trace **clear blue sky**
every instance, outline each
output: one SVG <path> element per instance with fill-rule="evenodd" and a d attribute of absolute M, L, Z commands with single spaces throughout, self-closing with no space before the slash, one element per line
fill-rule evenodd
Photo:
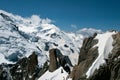
<path fill-rule="evenodd" d="M 41 16 L 42 18 L 46 18 L 46 17 L 51 19 L 55 21 L 54 24 L 58 26 L 63 30 L 68 31 L 72 31 L 80 29 L 85 27 L 89 28 L 90 27 L 98 29 L 107 30 L 115 29 L 116 30 L 120 30 L 120 0 L 0 0 L 0 9 L 4 10 L 8 12 L 26 17 L 30 17 L 32 14 L 36 14 Z M 75 28 L 76 27 L 78 28 Z"/>

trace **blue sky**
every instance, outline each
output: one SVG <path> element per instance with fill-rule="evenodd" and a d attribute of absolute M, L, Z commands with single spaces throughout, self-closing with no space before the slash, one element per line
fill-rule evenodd
<path fill-rule="evenodd" d="M 113 29 L 118 30 L 120 31 L 120 0 L 0 0 L 0 9 L 4 10 L 11 13 L 23 16 L 24 17 L 29 17 L 33 14 L 36 14 L 41 16 L 39 17 L 45 18 L 49 18 L 53 20 L 55 25 L 59 26 L 60 28 L 61 29 L 67 31 L 74 31 L 85 27 L 88 28 L 92 28 L 105 30 L 109 30 Z"/>

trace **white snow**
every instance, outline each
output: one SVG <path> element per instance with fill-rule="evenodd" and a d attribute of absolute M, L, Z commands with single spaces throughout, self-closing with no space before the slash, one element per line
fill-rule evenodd
<path fill-rule="evenodd" d="M 93 47 L 98 46 L 98 52 L 99 54 L 97 58 L 93 63 L 89 69 L 86 74 L 87 76 L 87 78 L 92 75 L 96 68 L 97 69 L 98 69 L 100 65 L 101 65 L 106 62 L 105 61 L 104 59 L 109 57 L 108 56 L 108 55 L 111 51 L 113 47 L 112 46 L 113 38 L 112 40 L 112 35 L 116 33 L 114 32 L 107 32 L 103 34 L 98 34 L 96 37 L 97 40 L 98 38 L 98 43 Z"/>
<path fill-rule="evenodd" d="M 60 68 L 53 72 L 46 71 L 38 80 L 66 80 L 68 75 L 68 73 L 64 71 L 64 70 L 61 66 Z"/>
<path fill-rule="evenodd" d="M 0 53 L 0 65 L 2 63 L 13 64 L 13 62 L 11 62 L 4 58 L 6 57 L 4 55 Z"/>
<path fill-rule="evenodd" d="M 29 27 L 19 24 L 20 28 L 19 26 L 19 30 L 24 32 L 29 33 L 36 32 L 37 30 L 33 27 Z"/>
<path fill-rule="evenodd" d="M 98 29 L 99 30 L 92 28 L 85 28 L 78 30 L 76 33 L 84 35 L 86 37 L 92 36 L 94 33 L 102 33 L 102 30 Z"/>

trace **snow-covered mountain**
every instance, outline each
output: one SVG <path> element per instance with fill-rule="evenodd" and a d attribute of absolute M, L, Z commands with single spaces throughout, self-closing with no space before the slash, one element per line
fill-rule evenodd
<path fill-rule="evenodd" d="M 71 59 L 73 65 L 77 63 L 77 57 L 79 52 L 79 48 L 81 47 L 83 39 L 84 38 L 83 35 L 78 35 L 74 33 L 68 33 L 61 30 L 53 24 L 52 24 L 50 19 L 46 18 L 47 19 L 43 19 L 36 15 L 34 15 L 29 18 L 23 18 L 20 16 L 11 14 L 11 13 L 6 12 L 2 10 L 0 10 L 0 51 L 1 55 L 4 61 L 2 62 L 14 62 L 18 60 L 18 59 L 23 57 L 26 56 L 28 57 L 33 51 L 35 51 L 40 55 L 39 57 L 40 61 L 43 61 L 43 63 L 41 62 L 39 62 L 43 64 L 46 60 L 47 60 L 49 56 L 45 56 L 49 54 L 48 51 L 50 50 L 48 49 L 57 48 L 61 50 L 63 55 L 68 55 Z M 42 60 L 41 58 L 42 55 Z"/>
<path fill-rule="evenodd" d="M 91 28 L 85 28 L 81 29 L 75 32 L 78 34 L 80 34 L 84 35 L 84 37 L 94 36 L 92 35 L 95 33 L 99 33 L 99 34 L 103 33 L 102 30 L 99 30 Z"/>
<path fill-rule="evenodd" d="M 0 64 L 3 63 L 11 64 L 16 67 L 17 66 L 13 64 L 20 64 L 15 69 L 20 71 L 15 71 L 17 72 L 21 72 L 20 69 L 23 63 L 19 63 L 23 60 L 28 61 L 27 64 L 25 64 L 28 69 L 28 65 L 31 65 L 28 60 L 32 60 L 37 57 L 33 54 L 31 59 L 30 55 L 34 52 L 34 50 L 38 57 L 38 65 L 40 65 L 36 68 L 38 69 L 36 73 L 42 77 L 38 77 L 35 79 L 42 80 L 69 80 L 74 79 L 72 80 L 77 80 L 82 76 L 86 76 L 88 79 L 93 74 L 95 70 L 100 68 L 100 66 L 106 63 L 104 59 L 108 59 L 108 55 L 114 51 L 114 46 L 112 45 L 115 41 L 113 39 L 113 35 L 117 34 L 117 32 L 110 32 L 108 31 L 103 33 L 101 30 L 98 30 L 90 28 L 85 28 L 80 30 L 75 33 L 70 33 L 60 30 L 57 26 L 53 25 L 51 20 L 47 18 L 43 19 L 36 15 L 32 15 L 32 16 L 28 18 L 24 18 L 20 16 L 9 13 L 2 10 L 0 10 Z M 52 65 L 50 59 L 51 55 L 52 56 L 54 61 L 54 57 L 59 66 L 56 70 L 52 72 L 48 69 L 48 64 Z M 71 73 L 68 73 L 65 69 L 67 64 L 66 64 L 69 59 L 70 61 L 68 62 L 71 62 L 72 66 L 70 66 Z M 56 50 L 60 50 L 61 54 L 58 55 Z M 43 63 L 45 63 L 48 62 L 47 66 Z M 30 74 L 28 79 L 33 75 Z M 52 48 L 54 50 L 50 52 L 49 52 Z M 7 73 L 9 74 L 11 73 L 7 70 Z M 6 68 L 2 70 L 10 69 Z M 25 69 L 27 68 L 21 68 L 23 69 L 21 70 Z M 14 67 L 11 68 L 14 70 Z M 28 73 L 32 73 L 30 72 L 28 71 Z M 93 34 L 96 33 L 98 34 Z M 28 58 L 23 58 L 26 57 Z M 63 65 L 62 63 L 63 60 Z"/>
<path fill-rule="evenodd" d="M 80 80 L 78 79 L 83 80 L 87 80 L 84 78 L 88 78 L 88 80 L 90 76 L 91 77 L 96 69 L 99 69 L 100 67 L 106 65 L 104 64 L 108 64 L 106 61 L 108 58 L 109 60 L 109 56 L 110 54 L 116 56 L 118 55 L 116 55 L 118 49 L 114 49 L 113 43 L 117 42 L 115 40 L 114 42 L 113 35 L 118 34 L 117 32 L 108 32 L 110 31 L 106 32 L 102 34 L 98 34 L 93 37 L 87 38 L 84 40 L 81 50 L 80 48 L 81 51 L 79 56 L 80 60 L 76 66 L 75 65 L 71 73 L 71 74 L 66 73 L 61 67 L 57 69 L 57 70 L 53 72 L 49 72 L 49 70 L 44 73 L 46 74 L 44 74 L 38 79 L 41 80 L 45 79 L 50 80 L 57 80 L 55 79 L 62 80 Z M 116 53 L 113 53 L 113 51 L 116 52 Z M 119 47 L 114 47 L 117 48 Z M 94 79 L 89 79 L 92 80 Z M 110 64 L 111 64 L 110 62 L 109 65 Z M 107 79 L 106 77 L 105 79 Z M 95 78 L 94 80 L 96 80 Z M 117 78 L 116 80 L 118 80 Z M 49 77 L 46 77 L 47 76 Z"/>

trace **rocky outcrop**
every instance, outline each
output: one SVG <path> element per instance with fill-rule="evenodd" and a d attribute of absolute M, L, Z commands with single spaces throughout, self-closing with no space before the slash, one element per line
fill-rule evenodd
<path fill-rule="evenodd" d="M 87 80 L 120 80 L 120 58 L 119 60 L 113 61 L 109 63 L 105 64 L 99 68 L 99 69 L 94 72 L 94 74 Z M 109 59 L 108 61 L 110 61 Z"/>
<path fill-rule="evenodd" d="M 71 72 L 70 76 L 72 79 L 73 80 L 77 80 L 82 79 L 83 80 L 83 79 L 86 75 L 85 74 L 86 72 L 92 64 L 94 60 L 95 60 L 98 55 L 98 48 L 96 47 L 92 47 L 96 44 L 97 44 L 98 41 L 94 39 L 97 34 L 95 33 L 93 37 L 85 38 L 83 42 L 83 44 L 80 50 L 79 58 L 78 63 L 76 66 L 74 66 L 72 73 Z"/>
<path fill-rule="evenodd" d="M 57 69 L 61 66 L 62 66 L 64 70 L 65 69 L 69 74 L 70 72 L 70 66 L 72 66 L 70 59 L 69 60 L 68 56 L 61 55 L 63 54 L 59 51 L 61 50 L 55 49 L 51 49 L 49 52 L 50 61 L 49 70 L 51 72 L 55 71 Z"/>
<path fill-rule="evenodd" d="M 33 55 L 30 55 L 27 59 L 26 57 L 21 59 L 15 64 L 1 64 L 0 67 L 0 80 L 35 80 L 38 76 L 38 72 L 40 71 L 38 67 L 38 63 L 37 56 L 34 51 L 32 54 Z"/>
<path fill-rule="evenodd" d="M 70 66 L 72 66 L 71 62 L 68 57 L 68 56 L 61 55 L 63 54 L 59 51 L 61 50 L 56 49 L 52 49 L 48 52 L 50 53 L 49 55 L 50 59 L 50 63 L 48 66 L 49 61 L 46 61 L 43 66 L 44 67 L 39 67 L 38 65 L 38 61 L 37 57 L 38 57 L 34 51 L 28 58 L 26 57 L 23 58 L 19 60 L 18 61 L 16 64 L 1 64 L 0 67 L 0 80 L 35 80 L 39 78 L 41 76 L 48 70 L 51 72 L 55 71 L 57 69 L 61 66 L 69 73 L 70 73 Z"/>
<path fill-rule="evenodd" d="M 28 57 L 28 61 L 29 59 L 28 64 L 28 71 L 29 75 L 33 75 L 36 69 L 37 69 L 38 63 L 37 55 L 36 55 L 34 51 L 33 54 Z"/>
<path fill-rule="evenodd" d="M 57 60 L 57 56 L 56 49 L 51 49 L 49 52 L 50 61 L 49 70 L 51 72 L 55 71 L 59 66 Z"/>
<path fill-rule="evenodd" d="M 87 80 L 120 80 L 120 32 L 114 35 L 113 36 L 114 42 L 113 40 L 113 45 L 112 54 L 111 52 L 108 59 L 106 59 L 106 64 L 105 64 L 99 68 L 99 69 L 94 72 L 94 74 Z"/>
<path fill-rule="evenodd" d="M 9 72 L 9 66 L 8 65 L 3 63 L 3 64 L 0 65 L 0 80 L 12 80 L 11 74 Z"/>
<path fill-rule="evenodd" d="M 48 69 L 49 68 L 48 61 L 46 61 L 43 66 L 42 69 L 41 67 L 38 73 L 38 77 L 41 77 Z"/>
<path fill-rule="evenodd" d="M 10 17 L 5 14 L 1 13 L 0 14 L 6 21 L 10 21 L 12 22 L 14 21 L 10 19 Z"/>
<path fill-rule="evenodd" d="M 35 52 L 33 52 L 32 55 L 31 54 L 28 58 L 24 58 L 20 60 L 15 64 L 11 67 L 10 72 L 13 79 L 13 80 L 17 80 L 15 79 L 20 80 L 25 80 L 23 79 L 28 80 L 35 80 L 36 76 L 37 69 L 38 67 L 37 68 L 38 64 L 37 55 L 36 56 Z"/>

